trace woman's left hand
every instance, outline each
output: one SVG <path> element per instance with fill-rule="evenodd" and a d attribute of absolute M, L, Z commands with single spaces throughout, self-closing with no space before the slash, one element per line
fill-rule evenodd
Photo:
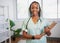
<path fill-rule="evenodd" d="M 51 32 L 49 32 L 45 34 L 47 34 L 47 36 L 49 36 L 51 35 Z"/>
<path fill-rule="evenodd" d="M 50 32 L 50 29 L 48 27 L 44 27 L 44 32 L 46 33 Z"/>
<path fill-rule="evenodd" d="M 50 29 L 47 27 L 45 27 L 44 31 L 49 37 L 51 34 Z"/>

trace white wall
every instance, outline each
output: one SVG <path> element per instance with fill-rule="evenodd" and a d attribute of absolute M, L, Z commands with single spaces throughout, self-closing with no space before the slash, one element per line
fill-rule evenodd
<path fill-rule="evenodd" d="M 8 9 L 8 12 L 9 18 L 14 19 L 14 16 L 13 5 L 14 0 L 0 0 L 0 6 L 5 6 L 6 7 L 7 5 Z"/>
<path fill-rule="evenodd" d="M 15 17 L 16 13 L 16 0 L 0 0 L 0 5 L 3 6 L 8 6 L 9 7 L 8 11 L 9 9 L 9 18 L 15 21 L 16 25 L 15 27 L 17 27 L 14 29 L 19 28 L 20 28 L 22 24 L 22 21 L 24 20 L 22 20 L 17 21 L 16 19 L 16 15 Z M 54 28 L 53 30 L 52 28 L 52 33 L 51 37 L 60 37 L 60 32 L 59 34 L 60 28 L 60 22 L 58 22 L 58 23 Z"/>

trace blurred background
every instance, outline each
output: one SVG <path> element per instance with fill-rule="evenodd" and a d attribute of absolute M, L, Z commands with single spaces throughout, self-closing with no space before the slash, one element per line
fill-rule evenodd
<path fill-rule="evenodd" d="M 10 30 L 9 22 L 10 23 L 9 20 L 6 22 L 7 19 L 11 19 L 12 21 L 14 21 L 15 24 L 15 26 L 12 27 L 13 30 L 17 30 L 18 28 L 21 28 L 24 19 L 25 19 L 29 17 L 29 6 L 31 4 L 32 1 L 36 1 L 40 3 L 40 7 L 41 7 L 42 12 L 41 15 L 43 18 L 45 18 L 51 22 L 53 21 L 56 21 L 57 23 L 57 25 L 51 30 L 52 33 L 51 36 L 48 37 L 47 35 L 48 43 L 60 43 L 60 32 L 59 32 L 60 31 L 60 0 L 0 0 L 0 23 L 1 25 L 0 25 L 0 30 L 6 29 L 4 31 L 6 30 L 7 27 L 9 27 L 8 31 L 10 33 L 11 32 L 11 34 L 9 34 L 7 32 L 8 36 L 10 37 L 6 39 L 5 37 L 6 40 L 9 39 L 13 35 L 13 32 L 12 31 L 9 31 Z M 26 40 L 20 40 L 16 42 L 16 43 L 25 43 L 26 42 Z M 2 43 L 3 41 L 5 41 L 5 40 L 3 40 L 3 38 L 0 38 L 0 41 Z M 0 35 L 0 37 L 2 37 L 3 36 L 4 37 L 4 34 L 3 35 Z M 2 32 L 0 31 L 1 33 L 0 34 L 2 34 L 3 33 L 3 31 Z M 21 34 L 22 32 L 20 32 L 20 35 L 23 35 Z M 10 42 L 11 43 L 11 39 L 9 40 Z M 14 41 L 13 43 L 15 43 Z M 3 42 L 6 43 L 6 42 Z M 5 32 L 4 32 L 6 34 Z M 16 39 L 17 40 L 17 39 Z M 2 40 L 2 41 L 1 41 Z M 22 42 L 23 41 L 23 42 Z"/>

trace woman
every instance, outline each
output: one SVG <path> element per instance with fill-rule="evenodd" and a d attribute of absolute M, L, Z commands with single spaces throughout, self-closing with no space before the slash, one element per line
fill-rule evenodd
<path fill-rule="evenodd" d="M 51 33 L 50 30 L 54 27 L 56 23 L 54 21 L 50 26 L 50 23 L 46 20 L 41 17 L 41 10 L 40 6 L 38 2 L 34 1 L 35 2 L 32 2 L 29 8 L 30 16 L 31 17 L 25 20 L 24 21 L 22 27 L 23 33 L 23 37 L 27 39 L 26 42 L 27 43 L 47 43 L 46 40 L 46 36 L 44 35 L 48 35 L 48 37 Z"/>

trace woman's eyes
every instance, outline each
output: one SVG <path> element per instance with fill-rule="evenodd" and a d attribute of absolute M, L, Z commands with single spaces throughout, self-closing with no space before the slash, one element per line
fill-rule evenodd
<path fill-rule="evenodd" d="M 34 7 L 31 8 L 34 9 Z"/>
<path fill-rule="evenodd" d="M 38 7 L 32 7 L 32 9 L 38 9 Z"/>

